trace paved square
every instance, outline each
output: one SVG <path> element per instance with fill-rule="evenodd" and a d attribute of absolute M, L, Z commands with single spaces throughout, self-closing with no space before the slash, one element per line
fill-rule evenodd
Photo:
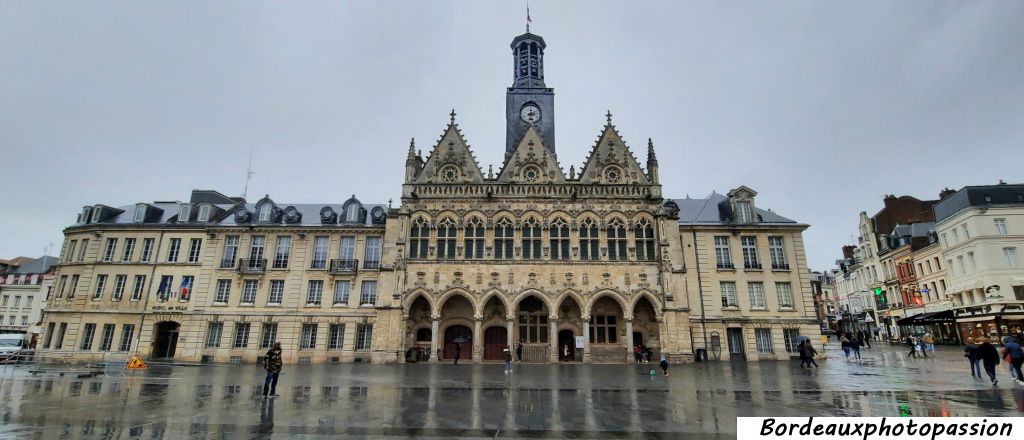
<path fill-rule="evenodd" d="M 286 366 L 275 399 L 259 400 L 264 371 L 257 365 L 153 368 L 126 378 L 102 377 L 83 379 L 50 374 L 33 376 L 23 367 L 6 367 L 0 387 L 1 438 L 325 438 L 343 436 L 373 438 L 396 437 L 445 438 L 676 438 L 683 433 L 695 438 L 733 438 L 736 416 L 899 416 L 903 406 L 916 416 L 1019 416 L 1024 408 L 1024 388 L 1013 384 L 1004 366 L 999 368 L 1001 383 L 994 389 L 987 380 L 972 379 L 958 347 L 941 347 L 937 357 L 917 360 L 907 358 L 902 347 L 882 347 L 864 351 L 861 363 L 844 361 L 840 352 L 831 347 L 819 370 L 801 370 L 796 362 L 727 363 L 718 362 L 673 366 L 669 377 L 647 374 L 656 365 L 516 365 L 514 375 L 505 376 L 501 364 L 459 365 L 404 364 L 387 366 L 362 364 Z"/>

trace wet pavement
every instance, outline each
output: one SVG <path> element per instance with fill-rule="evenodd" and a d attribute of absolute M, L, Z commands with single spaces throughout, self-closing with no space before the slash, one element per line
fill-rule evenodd
<path fill-rule="evenodd" d="M 26 367 L 0 367 L 0 438 L 323 438 L 343 436 L 367 438 L 409 437 L 426 438 L 673 438 L 734 438 L 736 416 L 900 416 L 901 408 L 917 416 L 1024 416 L 1024 387 L 1014 385 L 1003 365 L 998 370 L 1001 383 L 995 388 L 986 380 L 970 378 L 968 364 L 957 347 L 939 348 L 938 357 L 908 360 L 902 347 L 877 347 L 863 352 L 861 362 L 847 362 L 833 346 L 818 370 L 800 370 L 798 361 L 750 363 L 717 362 L 672 366 L 670 377 L 648 375 L 657 365 L 515 365 L 515 374 L 504 376 L 502 364 L 466 365 L 286 365 L 274 399 L 259 400 L 264 374 L 259 365 L 150 368 L 121 377 L 80 378 L 50 374 L 32 376 Z"/>

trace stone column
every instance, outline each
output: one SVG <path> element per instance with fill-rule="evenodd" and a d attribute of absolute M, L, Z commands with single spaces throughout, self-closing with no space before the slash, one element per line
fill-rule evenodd
<path fill-rule="evenodd" d="M 507 316 L 507 344 L 509 349 L 512 350 L 514 349 L 514 343 L 513 345 L 514 337 L 513 333 L 514 327 L 514 318 L 511 316 Z"/>
<path fill-rule="evenodd" d="M 583 332 L 584 344 L 582 361 L 585 363 L 590 363 L 591 361 L 590 344 L 589 340 L 590 332 L 589 316 L 582 316 L 583 324 Z"/>
<path fill-rule="evenodd" d="M 557 334 L 557 323 L 558 317 L 553 315 L 549 317 L 549 331 L 550 353 L 550 357 L 549 361 L 552 363 L 557 363 L 559 359 L 559 350 Z"/>
<path fill-rule="evenodd" d="M 437 340 L 438 342 L 439 316 L 432 316 L 432 326 L 430 352 L 430 363 L 438 363 L 438 353 L 437 351 L 438 347 Z"/>
<path fill-rule="evenodd" d="M 635 344 L 633 336 L 632 318 L 625 318 L 626 330 L 626 361 L 629 362 L 633 360 L 633 348 Z"/>
<path fill-rule="evenodd" d="M 474 316 L 474 331 L 472 345 L 472 361 L 478 363 L 482 361 L 482 353 L 483 347 L 482 343 L 483 339 L 482 334 L 482 316 Z"/>

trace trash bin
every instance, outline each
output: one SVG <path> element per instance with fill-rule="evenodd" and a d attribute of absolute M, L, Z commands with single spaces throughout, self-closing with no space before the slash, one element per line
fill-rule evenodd
<path fill-rule="evenodd" d="M 695 354 L 695 361 L 698 362 L 702 362 L 707 361 L 707 350 L 703 348 L 697 348 Z"/>

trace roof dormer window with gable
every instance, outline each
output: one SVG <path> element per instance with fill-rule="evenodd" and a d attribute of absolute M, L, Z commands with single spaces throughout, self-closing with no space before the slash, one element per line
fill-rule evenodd
<path fill-rule="evenodd" d="M 257 221 L 262 223 L 269 222 L 276 222 L 277 220 L 275 210 L 276 208 L 273 202 L 268 195 L 256 202 L 256 209 Z"/>
<path fill-rule="evenodd" d="M 749 223 L 753 221 L 753 218 L 751 204 L 749 201 L 735 201 L 736 215 L 736 221 L 743 223 Z"/>
<path fill-rule="evenodd" d="M 83 207 L 83 210 L 79 220 L 80 223 L 89 223 L 90 221 L 90 217 L 92 209 L 92 207 L 86 206 L 87 207 Z"/>
<path fill-rule="evenodd" d="M 258 215 L 258 221 L 263 222 L 267 222 L 271 220 L 272 206 L 268 203 L 263 205 L 259 208 Z"/>

